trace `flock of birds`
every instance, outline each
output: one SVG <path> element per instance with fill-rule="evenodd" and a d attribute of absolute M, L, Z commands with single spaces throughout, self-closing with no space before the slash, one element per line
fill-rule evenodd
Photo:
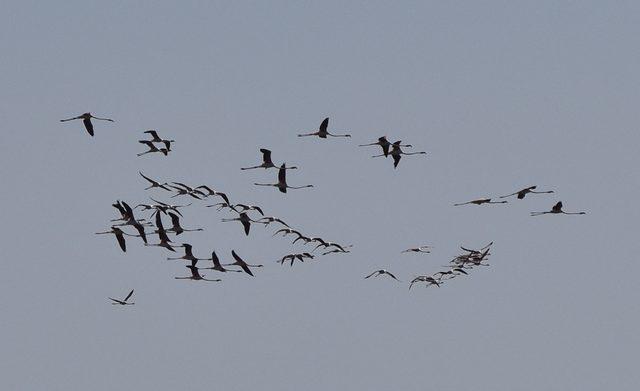
<path fill-rule="evenodd" d="M 173 277 L 180 280 L 219 282 L 220 278 L 207 278 L 200 270 L 211 270 L 219 273 L 236 272 L 254 276 L 253 269 L 263 267 L 263 264 L 248 264 L 235 250 L 231 250 L 232 263 L 223 263 L 214 250 L 209 258 L 196 257 L 193 252 L 193 246 L 185 241 L 176 245 L 177 237 L 186 232 L 202 231 L 204 228 L 184 228 L 181 222 L 182 214 L 179 209 L 189 207 L 195 202 L 216 198 L 217 202 L 205 206 L 232 213 L 233 217 L 222 218 L 222 222 L 240 222 L 245 234 L 249 236 L 252 225 L 259 224 L 265 227 L 276 223 L 279 228 L 272 235 L 293 236 L 292 244 L 299 242 L 314 247 L 308 251 L 286 254 L 276 262 L 283 265 L 287 263 L 291 266 L 297 261 L 301 262 L 321 256 L 350 253 L 353 246 L 306 235 L 295 229 L 278 217 L 265 215 L 262 207 L 240 203 L 232 203 L 227 193 L 219 191 L 208 185 L 193 186 L 180 182 L 161 182 L 138 172 L 149 185 L 143 190 L 162 189 L 169 198 L 183 197 L 192 200 L 187 204 L 173 204 L 150 198 L 153 203 L 141 203 L 132 208 L 127 202 L 118 200 L 112 205 L 120 216 L 110 221 L 110 230 L 95 233 L 101 235 L 113 234 L 120 248 L 126 253 L 127 245 L 126 237 L 136 237 L 141 239 L 145 246 L 163 247 L 167 251 L 176 253 L 176 248 L 181 248 L 184 255 L 166 258 L 188 262 L 189 275 Z M 467 276 L 472 269 L 482 266 L 490 266 L 487 262 L 493 242 L 479 249 L 472 249 L 461 246 L 462 253 L 451 259 L 445 269 L 430 275 L 418 275 L 409 282 L 409 290 L 417 283 L 439 287 L 446 281 L 462 276 Z M 297 166 L 276 165 L 272 159 L 272 151 L 261 147 L 262 164 L 240 168 L 241 170 L 264 169 L 278 169 L 277 183 L 255 183 L 253 185 L 275 187 L 284 194 L 289 189 L 313 188 L 312 184 L 292 186 L 287 183 L 287 170 L 296 170 Z M 383 135 L 375 142 L 357 145 L 361 147 L 379 146 L 383 153 L 371 157 L 392 157 L 394 168 L 397 168 L 403 156 L 427 154 L 423 151 L 406 153 L 402 148 L 412 148 L 412 144 L 404 144 L 400 141 L 391 142 Z M 495 199 L 491 198 L 482 198 L 454 204 L 454 206 L 500 204 L 509 203 L 506 199 L 514 196 L 521 201 L 529 194 L 551 194 L 552 190 L 538 191 L 536 186 L 530 186 Z M 151 153 L 168 155 L 175 140 L 164 139 L 154 130 L 147 130 L 150 140 L 138 140 L 149 149 L 137 155 L 141 156 Z M 333 134 L 328 131 L 329 118 L 325 118 L 317 129 L 308 133 L 298 135 L 298 137 L 317 137 L 323 139 L 330 137 L 352 138 L 350 134 Z M 81 119 L 88 133 L 94 137 L 92 119 L 115 122 L 111 119 L 96 117 L 89 113 L 61 120 L 63 122 Z M 531 212 L 531 216 L 551 214 L 582 215 L 586 212 L 565 212 L 561 200 L 548 211 Z M 364 279 L 383 276 L 401 282 L 393 273 L 385 269 L 370 272 Z M 420 246 L 402 251 L 402 253 L 431 254 L 431 246 Z M 108 297 L 114 305 L 134 305 L 129 300 L 135 291 L 131 290 L 123 300 Z M 133 212 L 138 209 L 149 214 L 144 217 L 137 217 Z M 157 235 L 158 243 L 148 243 L 148 236 Z M 163 217 L 171 221 L 170 228 L 165 228 Z M 135 233 L 124 232 L 123 227 L 131 226 Z M 210 266 L 203 265 L 203 261 L 211 261 Z"/>

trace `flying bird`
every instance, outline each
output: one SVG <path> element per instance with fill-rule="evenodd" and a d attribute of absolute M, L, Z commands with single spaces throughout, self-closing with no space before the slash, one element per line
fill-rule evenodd
<path fill-rule="evenodd" d="M 131 303 L 127 302 L 134 292 L 133 288 L 126 297 L 125 299 L 121 300 L 109 297 L 108 298 L 114 302 L 110 303 L 113 305 L 133 305 L 136 303 Z"/>
<path fill-rule="evenodd" d="M 245 234 L 248 236 L 250 230 L 251 222 L 257 222 L 253 220 L 244 212 L 243 212 L 239 214 L 239 217 L 235 218 L 226 219 L 222 219 L 222 222 L 240 221 L 243 225 Z"/>
<path fill-rule="evenodd" d="M 189 268 L 191 272 L 191 276 L 181 277 L 173 277 L 176 279 L 187 279 L 197 281 L 203 280 L 201 281 L 219 282 L 223 280 L 219 279 L 208 279 L 204 278 L 204 276 L 199 273 L 199 269 L 196 266 L 192 265 L 186 265 L 185 267 Z"/>
<path fill-rule="evenodd" d="M 485 204 L 501 204 L 509 202 L 507 201 L 494 201 L 493 202 L 491 198 L 486 198 L 482 199 L 478 199 L 466 202 L 454 204 L 454 206 L 458 206 L 470 204 L 480 205 Z"/>
<path fill-rule="evenodd" d="M 208 267 L 202 268 L 200 269 L 204 269 L 215 270 L 221 272 L 229 272 L 227 271 L 236 272 L 242 272 L 242 270 L 233 270 L 227 269 L 222 265 L 221 265 L 220 261 L 215 252 L 214 250 L 212 253 L 212 258 L 202 259 L 205 260 L 210 260 L 212 261 L 214 266 L 212 267 Z"/>
<path fill-rule="evenodd" d="M 424 151 L 416 152 L 406 152 L 402 151 L 401 146 L 401 141 L 397 141 L 392 144 L 392 150 L 387 154 L 392 156 L 394 163 L 394 168 L 398 168 L 397 167 L 401 159 L 402 155 L 409 155 L 428 154 Z M 384 154 L 372 156 L 373 158 L 387 156 L 383 153 Z"/>
<path fill-rule="evenodd" d="M 252 272 L 249 267 L 263 267 L 263 265 L 253 265 L 247 264 L 233 249 L 232 251 L 232 255 L 235 260 L 235 262 L 230 264 L 226 264 L 222 266 L 238 266 L 246 273 L 252 276 L 254 276 Z"/>
<path fill-rule="evenodd" d="M 313 187 L 313 185 L 297 186 L 289 186 L 286 181 L 286 166 L 284 162 L 279 169 L 278 178 L 278 182 L 274 184 L 268 184 L 254 183 L 254 185 L 261 186 L 273 186 L 278 188 L 282 193 L 286 193 L 288 189 L 300 189 L 304 188 Z"/>
<path fill-rule="evenodd" d="M 183 243 L 182 246 L 183 247 L 185 251 L 185 255 L 184 255 L 180 257 L 167 258 L 167 260 L 182 260 L 180 259 L 191 261 L 193 267 L 198 262 L 199 258 L 197 258 L 193 255 L 192 250 L 192 245 L 191 245 L 187 243 Z"/>
<path fill-rule="evenodd" d="M 140 153 L 137 154 L 137 156 L 142 156 L 149 153 L 155 153 L 159 152 L 167 156 L 169 151 L 167 148 L 160 148 L 156 147 L 154 143 L 152 141 L 144 140 L 139 140 L 139 143 L 145 144 L 149 149 L 147 151 Z"/>
<path fill-rule="evenodd" d="M 164 190 L 171 191 L 171 189 L 167 187 L 165 187 L 169 184 L 165 182 L 166 183 L 160 184 L 159 182 L 152 179 L 146 176 L 141 172 L 139 170 L 139 174 L 146 180 L 150 183 L 150 184 L 151 185 L 143 190 L 148 190 L 154 188 L 160 188 Z"/>
<path fill-rule="evenodd" d="M 256 166 L 241 168 L 241 170 L 247 170 L 261 168 L 266 168 L 264 169 L 273 168 L 277 168 L 277 167 L 273 162 L 271 158 L 271 151 L 267 149 L 261 147 L 260 151 L 262 154 L 262 160 L 263 160 L 262 164 Z M 297 169 L 297 167 L 293 166 L 291 167 L 287 167 L 287 169 Z"/>
<path fill-rule="evenodd" d="M 306 134 L 299 134 L 298 137 L 317 136 L 326 140 L 327 136 L 338 137 L 351 137 L 351 135 L 347 134 L 332 134 L 328 132 L 327 127 L 328 129 L 329 118 L 325 118 L 319 127 L 318 131 Z"/>
<path fill-rule="evenodd" d="M 373 143 L 367 144 L 358 145 L 359 147 L 372 146 L 379 146 L 382 148 L 383 154 L 386 158 L 389 154 L 389 148 L 393 145 L 387 140 L 386 136 L 381 136 L 383 137 L 378 138 L 378 141 Z M 404 145 L 399 145 L 402 147 L 412 147 L 412 145 L 408 144 Z"/>
<path fill-rule="evenodd" d="M 421 282 L 425 282 L 429 283 L 425 286 L 436 285 L 438 288 L 442 282 L 430 276 L 423 275 L 415 278 L 410 282 L 409 289 L 410 290 L 414 283 Z"/>
<path fill-rule="evenodd" d="M 117 240 L 119 245 L 123 252 L 126 252 L 126 243 L 124 237 L 124 235 L 130 236 L 134 236 L 124 233 L 120 228 L 113 226 L 112 226 L 110 231 L 101 232 L 95 233 L 98 234 L 114 234 Z"/>
<path fill-rule="evenodd" d="M 533 191 L 538 187 L 535 185 L 520 190 L 514 193 L 503 196 L 498 197 L 501 198 L 507 198 L 512 196 L 517 195 L 517 199 L 524 199 L 526 195 L 530 193 L 533 194 L 546 194 L 553 193 L 555 192 L 551 190 L 549 191 Z"/>
<path fill-rule="evenodd" d="M 427 245 L 426 246 L 422 246 L 414 248 L 410 248 L 402 251 L 401 253 L 407 253 L 411 252 L 420 253 L 430 253 L 432 247 Z"/>
<path fill-rule="evenodd" d="M 562 210 L 563 205 L 561 201 L 557 202 L 550 211 L 540 212 L 531 212 L 531 216 L 537 216 L 545 214 L 557 214 L 576 215 L 583 215 L 587 213 L 585 212 L 566 212 Z"/>
<path fill-rule="evenodd" d="M 82 119 L 85 127 L 88 133 L 93 137 L 94 135 L 94 129 L 91 120 L 92 119 L 107 121 L 114 122 L 114 120 L 107 118 L 101 118 L 93 116 L 91 113 L 88 112 L 81 115 L 71 118 L 60 120 L 60 122 L 64 122 L 78 119 Z"/>
<path fill-rule="evenodd" d="M 367 279 L 371 277 L 376 277 L 382 275 L 387 275 L 394 279 L 394 280 L 399 281 L 393 274 L 388 271 L 384 269 L 380 269 L 380 270 L 375 271 L 363 278 Z"/>

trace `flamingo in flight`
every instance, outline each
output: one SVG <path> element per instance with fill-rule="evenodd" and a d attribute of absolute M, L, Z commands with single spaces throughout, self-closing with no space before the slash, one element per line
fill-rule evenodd
<path fill-rule="evenodd" d="M 176 279 L 185 279 L 197 281 L 201 281 L 218 282 L 223 281 L 220 279 L 208 279 L 204 278 L 204 276 L 199 273 L 199 269 L 196 266 L 192 265 L 186 265 L 185 267 L 189 268 L 191 272 L 192 276 L 180 277 L 173 277 Z"/>
<path fill-rule="evenodd" d="M 184 232 L 190 232 L 203 231 L 203 228 L 193 229 L 185 229 L 180 225 L 180 221 L 179 216 L 171 212 L 167 213 L 170 217 L 172 222 L 172 227 L 170 231 L 174 232 L 177 236 Z"/>
<path fill-rule="evenodd" d="M 244 212 L 243 212 L 239 214 L 239 217 L 235 218 L 226 219 L 222 219 L 222 222 L 240 221 L 243 225 L 245 234 L 248 236 L 250 231 L 251 222 L 258 222 L 253 220 Z"/>
<path fill-rule="evenodd" d="M 550 211 L 538 212 L 531 212 L 531 216 L 537 216 L 545 214 L 557 214 L 576 215 L 583 215 L 587 213 L 585 212 L 566 212 L 562 210 L 563 205 L 561 201 L 560 201 L 554 205 Z"/>
<path fill-rule="evenodd" d="M 155 153 L 159 152 L 167 156 L 169 151 L 167 148 L 160 148 L 156 147 L 154 143 L 152 141 L 144 140 L 139 140 L 139 143 L 145 144 L 149 149 L 147 151 L 140 153 L 137 154 L 137 156 L 142 156 L 149 153 Z"/>
<path fill-rule="evenodd" d="M 432 247 L 427 245 L 423 246 L 422 246 L 414 248 L 410 248 L 402 251 L 401 253 L 407 253 L 411 252 L 418 253 L 430 253 Z"/>
<path fill-rule="evenodd" d="M 152 246 L 163 247 L 173 252 L 176 252 L 173 248 L 170 243 L 171 241 L 168 236 L 166 231 L 163 226 L 160 213 L 156 213 L 155 217 L 156 219 L 156 224 L 157 230 L 154 232 L 158 233 L 160 242 L 157 244 L 145 244 L 148 246 Z"/>
<path fill-rule="evenodd" d="M 134 291 L 133 288 L 126 297 L 125 299 L 121 300 L 109 297 L 108 298 L 114 302 L 110 303 L 113 305 L 133 305 L 136 303 L 131 303 L 127 302 L 129 298 L 133 295 Z"/>
<path fill-rule="evenodd" d="M 501 204 L 509 202 L 507 201 L 494 201 L 493 202 L 491 198 L 486 198 L 482 199 L 478 199 L 466 202 L 454 204 L 454 206 L 458 206 L 470 204 L 480 205 L 485 204 Z"/>
<path fill-rule="evenodd" d="M 264 169 L 273 168 L 277 168 L 277 167 L 273 162 L 271 158 L 271 151 L 267 149 L 261 147 L 260 151 L 262 154 L 262 160 L 263 160 L 262 164 L 256 166 L 241 168 L 241 170 L 247 170 L 261 168 L 266 168 Z M 287 169 L 297 169 L 297 167 L 293 166 L 291 167 L 287 167 Z"/>
<path fill-rule="evenodd" d="M 141 172 L 139 170 L 139 174 L 146 180 L 150 183 L 150 184 L 151 185 L 143 190 L 148 190 L 154 188 L 160 188 L 168 191 L 172 190 L 167 187 L 165 187 L 169 184 L 165 182 L 166 183 L 160 184 L 159 182 L 152 179 L 146 176 Z"/>
<path fill-rule="evenodd" d="M 410 290 L 414 283 L 421 282 L 428 282 L 427 287 L 431 285 L 436 285 L 438 288 L 442 282 L 430 276 L 423 275 L 415 278 L 410 282 L 409 289 Z"/>
<path fill-rule="evenodd" d="M 263 267 L 263 265 L 253 265 L 247 264 L 233 249 L 232 251 L 232 255 L 235 260 L 235 262 L 234 263 L 222 265 L 223 266 L 238 266 L 246 273 L 252 276 L 254 276 L 252 272 L 249 267 Z"/>
<path fill-rule="evenodd" d="M 148 130 L 142 133 L 148 134 L 152 137 L 151 142 L 158 143 L 164 143 L 165 147 L 167 151 L 171 151 L 171 143 L 175 142 L 175 140 L 162 139 L 155 130 Z M 143 140 L 139 140 L 140 143 Z"/>
<path fill-rule="evenodd" d="M 186 260 L 191 261 L 193 266 L 198 262 L 199 258 L 197 258 L 193 255 L 192 250 L 192 245 L 191 245 L 187 243 L 183 243 L 182 246 L 183 247 L 185 251 L 185 255 L 181 257 L 166 258 L 168 259 L 166 260 L 179 260 L 183 259 Z"/>
<path fill-rule="evenodd" d="M 371 277 L 376 277 L 382 275 L 387 275 L 394 279 L 394 280 L 399 281 L 392 273 L 384 269 L 380 269 L 373 272 L 365 277 L 363 278 L 367 279 Z"/>
<path fill-rule="evenodd" d="M 242 270 L 235 270 L 227 269 L 222 265 L 221 265 L 220 261 L 215 252 L 216 251 L 212 251 L 212 258 L 202 259 L 205 260 L 210 260 L 212 261 L 214 266 L 212 267 L 201 268 L 201 269 L 205 269 L 214 270 L 221 272 L 229 272 L 227 271 L 234 272 L 242 272 Z"/>
<path fill-rule="evenodd" d="M 64 119 L 60 120 L 60 122 L 65 122 L 78 119 L 82 119 L 85 127 L 88 133 L 93 137 L 94 135 L 94 129 L 91 120 L 92 119 L 107 121 L 114 122 L 114 120 L 107 118 L 101 118 L 93 116 L 91 113 L 88 112 L 81 115 L 72 118 Z"/>
<path fill-rule="evenodd" d="M 527 194 L 546 194 L 553 193 L 555 192 L 551 190 L 549 191 L 536 191 L 534 190 L 538 187 L 535 185 L 520 190 L 514 193 L 503 196 L 498 197 L 501 198 L 507 198 L 512 196 L 517 195 L 517 199 L 524 199 Z"/>
<path fill-rule="evenodd" d="M 270 186 L 277 187 L 282 193 L 286 193 L 288 189 L 300 189 L 304 188 L 313 187 L 313 185 L 295 186 L 289 186 L 286 181 L 286 165 L 284 162 L 279 169 L 278 178 L 278 182 L 274 184 L 268 184 L 254 183 L 254 185 L 261 186 Z"/>
<path fill-rule="evenodd" d="M 428 153 L 423 151 L 415 152 L 406 152 L 402 151 L 401 146 L 401 141 L 397 141 L 392 144 L 392 150 L 387 154 L 392 156 L 394 163 L 394 168 L 398 168 L 397 167 L 401 159 L 402 155 L 411 155 L 426 154 Z M 373 158 L 387 156 L 383 153 L 384 154 L 372 156 Z"/>
<path fill-rule="evenodd" d="M 392 145 L 392 143 L 387 140 L 386 136 L 381 136 L 383 137 L 378 138 L 377 142 L 366 144 L 358 145 L 359 147 L 372 146 L 379 146 L 383 149 L 383 154 L 386 158 L 389 154 L 389 149 Z M 399 145 L 402 147 L 412 147 L 412 145 L 408 144 L 404 145 Z"/>
<path fill-rule="evenodd" d="M 126 242 L 124 238 L 124 235 L 131 236 L 137 236 L 135 235 L 131 235 L 126 233 L 119 228 L 114 226 L 112 226 L 110 231 L 101 232 L 95 233 L 98 234 L 114 234 L 117 240 L 119 245 L 123 252 L 126 252 Z"/>
<path fill-rule="evenodd" d="M 306 134 L 299 134 L 298 137 L 317 136 L 326 140 L 327 136 L 336 137 L 351 137 L 351 135 L 349 134 L 332 134 L 328 132 L 327 128 L 328 128 L 329 119 L 327 116 L 322 122 L 319 127 L 318 131 Z"/>

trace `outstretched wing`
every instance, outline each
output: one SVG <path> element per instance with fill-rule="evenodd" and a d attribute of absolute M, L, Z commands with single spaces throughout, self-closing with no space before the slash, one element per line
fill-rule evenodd
<path fill-rule="evenodd" d="M 90 118 L 86 117 L 83 120 L 84 125 L 88 133 L 93 137 L 94 135 L 94 131 L 92 123 Z"/>
<path fill-rule="evenodd" d="M 123 301 L 125 302 L 128 301 L 128 300 L 132 295 L 134 292 L 134 290 L 132 289 Z"/>
<path fill-rule="evenodd" d="M 327 131 L 329 119 L 327 116 L 322 122 L 319 128 L 320 133 L 327 132 Z"/>

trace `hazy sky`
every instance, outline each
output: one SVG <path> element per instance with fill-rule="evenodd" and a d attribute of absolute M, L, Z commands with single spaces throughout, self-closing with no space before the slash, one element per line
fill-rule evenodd
<path fill-rule="evenodd" d="M 0 14 L 0 118 L 0 152 L 3 260 L 0 264 L 0 388 L 8 390 L 132 389 L 325 390 L 636 390 L 640 382 L 639 361 L 638 241 L 640 54 L 640 4 L 636 2 L 555 1 L 411 2 L 57 2 L 8 1 Z M 126 255 L 111 236 L 97 236 L 117 214 L 110 205 L 118 198 L 135 205 L 153 196 L 166 200 L 164 192 L 146 191 L 138 170 L 158 179 L 208 184 L 228 193 L 233 201 L 257 204 L 308 234 L 355 246 L 351 254 L 327 256 L 290 267 L 275 263 L 282 255 L 310 248 L 271 235 L 275 228 L 254 227 L 247 238 L 239 224 L 219 222 L 225 216 L 198 202 L 184 211 L 183 225 L 207 230 L 181 235 L 201 258 L 215 249 L 226 263 L 233 248 L 250 263 L 265 263 L 253 279 L 243 274 L 223 275 L 221 284 L 173 280 L 188 273 L 182 262 L 165 260 L 167 253 L 130 238 Z M 440 287 L 406 289 L 412 277 L 438 271 L 464 246 L 479 247 L 494 240 L 490 265 Z M 290 185 L 313 183 L 316 187 L 283 194 L 251 183 L 275 181 L 276 171 L 239 171 L 240 167 L 259 163 L 259 147 L 272 148 L 274 160 L 301 167 L 289 175 Z M 379 149 L 356 147 L 386 134 L 428 152 L 427 156 L 406 157 L 395 171 L 390 160 L 369 158 Z M 556 192 L 502 205 L 453 207 L 455 202 L 510 193 L 533 183 Z M 170 156 L 135 156 L 146 148 L 136 142 L 147 128 L 177 140 Z M 351 132 L 352 139 L 299 139 L 295 134 L 315 128 L 328 115 L 331 129 Z M 96 135 L 91 139 L 79 121 L 60 124 L 59 120 L 88 111 L 117 120 L 113 123 L 95 121 Z M 531 211 L 547 210 L 560 199 L 568 211 L 587 210 L 587 216 L 528 216 Z M 106 296 L 122 297 L 134 287 L 135 307 L 110 306 Z M 402 281 L 362 278 L 377 268 L 391 269 Z M 426 244 L 435 246 L 430 255 L 399 254 L 404 248 Z"/>

